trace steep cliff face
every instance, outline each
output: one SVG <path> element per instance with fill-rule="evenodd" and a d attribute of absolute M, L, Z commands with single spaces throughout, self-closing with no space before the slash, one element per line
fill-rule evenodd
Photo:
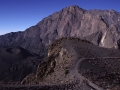
<path fill-rule="evenodd" d="M 119 48 L 119 43 L 117 43 L 120 37 L 120 13 L 113 10 L 85 10 L 76 6 L 71 6 L 67 7 L 58 12 L 56 12 L 49 16 L 45 18 L 34 26 L 31 27 L 22 32 L 11 33 L 0 36 L 0 48 L 6 47 L 9 46 L 20 46 L 32 51 L 40 54 L 41 55 L 47 55 L 45 53 L 47 50 L 48 45 L 49 45 L 55 40 L 62 37 L 74 37 L 85 38 L 90 41 L 97 45 L 108 48 Z"/>

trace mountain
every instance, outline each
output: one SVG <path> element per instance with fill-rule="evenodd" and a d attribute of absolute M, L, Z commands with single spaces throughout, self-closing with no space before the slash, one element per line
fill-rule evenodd
<path fill-rule="evenodd" d="M 115 90 L 119 90 L 120 87 L 119 84 L 120 67 L 119 69 L 120 61 L 119 63 L 120 51 L 117 49 L 120 49 L 120 13 L 113 10 L 86 10 L 81 8 L 77 6 L 71 6 L 64 8 L 60 12 L 56 12 L 42 20 L 34 26 L 31 27 L 22 32 L 13 32 L 0 36 L 0 85 L 6 84 L 33 84 L 37 86 L 36 84 L 40 84 L 43 88 L 48 88 L 55 89 L 55 88 L 70 89 L 79 90 L 79 88 L 87 90 L 93 89 L 102 90 L 106 89 Z M 24 85 L 19 87 L 25 87 Z M 12 89 L 13 90 L 12 86 L 10 86 Z"/>
<path fill-rule="evenodd" d="M 63 8 L 61 11 L 53 13 L 53 14 L 45 18 L 38 23 L 36 25 L 29 28 L 22 32 L 13 32 L 0 36 L 0 48 L 11 46 L 19 46 L 29 50 L 38 54 L 42 56 L 44 55 L 45 57 L 47 54 L 47 48 L 51 43 L 57 39 L 64 37 L 74 37 L 83 38 L 89 41 L 93 42 L 93 44 L 98 45 L 102 47 L 109 48 L 120 48 L 120 33 L 120 13 L 116 11 L 112 10 L 86 10 L 81 8 L 77 6 L 68 6 L 70 7 Z"/>
<path fill-rule="evenodd" d="M 70 89 L 75 90 L 92 90 L 90 89 L 97 90 L 119 90 L 120 86 L 120 81 L 119 83 L 120 77 L 119 78 L 120 72 L 120 66 L 119 68 L 120 63 L 119 58 L 120 60 L 120 50 L 114 49 L 113 48 L 111 49 L 101 48 L 96 45 L 93 44 L 88 41 L 79 39 L 80 38 L 76 38 L 66 37 L 68 38 L 63 38 L 59 39 L 51 44 L 48 50 L 48 57 L 46 57 L 46 60 L 38 65 L 37 72 L 33 74 L 33 73 L 24 78 L 21 83 L 26 85 L 29 84 L 34 85 L 38 84 L 42 86 L 46 86 L 53 88 L 53 90 L 59 90 L 54 86 L 58 86 L 58 88 L 65 88 L 66 90 Z M 59 89 L 62 90 L 64 89 Z"/>

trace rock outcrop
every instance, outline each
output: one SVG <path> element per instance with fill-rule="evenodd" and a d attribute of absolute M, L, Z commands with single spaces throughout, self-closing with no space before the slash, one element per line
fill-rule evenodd
<path fill-rule="evenodd" d="M 25 77 L 21 83 L 22 84 L 30 84 L 35 85 L 33 84 L 38 84 L 42 86 L 47 85 L 49 86 L 56 85 L 60 86 L 61 85 L 69 84 L 74 82 L 79 81 L 79 84 L 76 84 L 76 88 L 83 85 L 87 85 L 85 87 L 81 87 L 81 90 L 88 88 L 88 90 L 91 88 L 97 90 L 102 90 L 106 89 L 115 90 L 119 90 L 120 87 L 119 84 L 120 77 L 119 79 L 120 69 L 119 67 L 120 63 L 119 59 L 120 54 L 120 51 L 116 49 L 109 49 L 101 48 L 96 45 L 94 45 L 88 41 L 79 39 L 80 38 L 62 38 L 56 41 L 52 44 L 51 45 L 48 50 L 48 56 L 45 61 L 44 61 L 38 65 L 37 72 L 33 74 L 28 75 L 26 78 Z M 68 87 L 63 87 L 66 88 L 70 88 Z M 71 88 L 74 89 L 74 87 Z"/>

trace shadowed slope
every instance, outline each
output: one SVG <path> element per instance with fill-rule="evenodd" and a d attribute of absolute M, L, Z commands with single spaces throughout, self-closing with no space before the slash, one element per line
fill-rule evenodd
<path fill-rule="evenodd" d="M 25 76 L 31 73 L 37 72 L 36 71 L 36 70 L 38 63 L 40 63 L 42 61 L 42 57 L 41 59 L 38 55 L 31 52 L 23 48 L 19 47 L 8 47 L 10 48 L 6 48 L 0 51 L 0 81 L 3 82 L 10 83 L 11 81 L 11 83 L 22 80 Z"/>

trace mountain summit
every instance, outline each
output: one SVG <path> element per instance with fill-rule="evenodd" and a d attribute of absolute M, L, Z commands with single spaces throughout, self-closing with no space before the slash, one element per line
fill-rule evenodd
<path fill-rule="evenodd" d="M 0 48 L 2 48 L 10 46 L 19 46 L 34 52 L 41 55 L 45 55 L 46 56 L 45 52 L 47 51 L 47 47 L 54 41 L 62 37 L 75 37 L 87 39 L 87 40 L 92 42 L 93 44 L 98 45 L 102 47 L 109 48 L 120 48 L 120 42 L 119 44 L 120 34 L 120 13 L 113 10 L 86 10 L 74 5 L 75 6 L 70 6 L 62 9 L 61 11 L 53 13 L 53 14 L 45 18 L 38 23 L 36 25 L 29 28 L 22 32 L 9 33 L 4 35 L 0 36 Z"/>

